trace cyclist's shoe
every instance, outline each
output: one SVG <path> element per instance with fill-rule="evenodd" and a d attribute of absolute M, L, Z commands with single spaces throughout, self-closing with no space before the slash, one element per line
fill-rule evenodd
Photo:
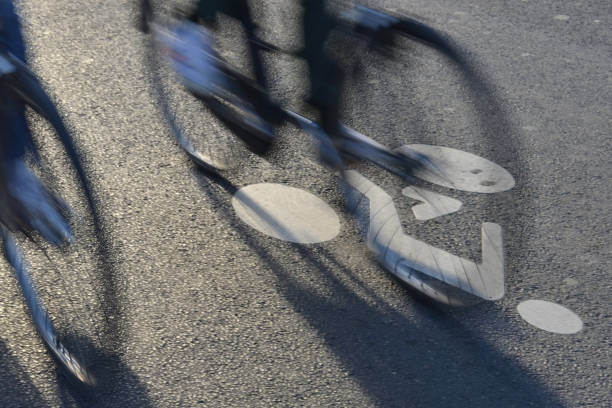
<path fill-rule="evenodd" d="M 0 216 L 4 224 L 11 229 L 34 230 L 38 231 L 43 238 L 55 245 L 74 241 L 70 228 L 61 213 L 62 204 L 56 199 L 52 195 L 21 160 L 12 160 L 4 164 L 3 174 L 6 178 L 1 188 L 5 189 L 3 203 Z"/>
<path fill-rule="evenodd" d="M 174 69 L 180 76 L 184 85 L 191 91 L 197 95 L 208 97 L 221 94 L 228 86 L 226 78 L 217 65 L 218 58 L 213 48 L 213 37 L 210 31 L 201 25 L 187 20 L 180 20 L 174 27 L 167 29 L 158 26 L 154 28 L 156 40 L 161 44 L 161 48 L 164 49 Z"/>

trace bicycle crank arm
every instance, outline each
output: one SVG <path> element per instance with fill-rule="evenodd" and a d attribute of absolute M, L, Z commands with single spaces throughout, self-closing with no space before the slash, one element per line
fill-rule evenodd
<path fill-rule="evenodd" d="M 340 128 L 346 138 L 351 141 L 354 141 L 353 145 L 356 146 L 358 145 L 365 146 L 362 151 L 366 150 L 371 151 L 376 150 L 385 152 L 393 155 L 393 152 L 383 145 L 368 137 L 352 129 L 340 124 Z M 319 125 L 315 122 L 295 112 L 288 110 L 284 110 L 288 121 L 299 127 L 303 128 L 306 131 L 310 131 L 313 129 L 321 129 Z M 308 133 L 318 139 L 324 137 L 329 140 L 329 138 L 324 132 Z M 354 154 L 359 157 L 363 157 L 355 146 L 354 151 L 350 151 L 346 153 Z"/>
<path fill-rule="evenodd" d="M 283 113 L 285 114 L 286 120 L 301 128 L 309 135 L 318 142 L 321 155 L 326 162 L 333 167 L 339 169 L 343 167 L 343 162 L 341 157 L 328 135 L 325 133 L 317 123 L 293 111 L 283 109 Z"/>
<path fill-rule="evenodd" d="M 343 139 L 342 152 L 355 158 L 361 161 L 368 161 L 400 177 L 407 179 L 411 179 L 412 177 L 410 169 L 405 168 L 406 158 L 391 150 L 387 147 L 372 139 L 356 131 L 341 124 L 339 129 L 344 133 L 345 139 Z"/>
<path fill-rule="evenodd" d="M 325 161 L 334 167 L 339 168 L 343 168 L 343 162 L 342 155 L 360 161 L 368 161 L 391 173 L 403 178 L 408 178 L 412 177 L 403 168 L 403 158 L 385 146 L 366 136 L 352 129 L 340 124 L 340 129 L 343 135 L 340 153 L 331 139 L 320 127 L 317 123 L 295 112 L 288 110 L 283 110 L 286 116 L 288 121 L 301 128 L 318 141 L 321 154 Z"/>

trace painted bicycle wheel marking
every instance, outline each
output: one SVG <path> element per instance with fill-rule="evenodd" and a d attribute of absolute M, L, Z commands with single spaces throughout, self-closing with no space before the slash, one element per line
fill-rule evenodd
<path fill-rule="evenodd" d="M 491 161 L 471 153 L 447 147 L 417 144 L 400 146 L 399 151 L 416 151 L 427 156 L 440 172 L 434 172 L 428 169 L 415 172 L 416 176 L 426 181 L 445 187 L 469 192 L 486 193 L 496 193 L 511 189 L 515 184 L 514 179 L 510 173 L 502 167 Z"/>
<path fill-rule="evenodd" d="M 574 334 L 582 330 L 583 326 L 582 320 L 572 311 L 558 304 L 541 300 L 527 300 L 519 304 L 517 308 L 518 312 L 523 319 L 530 324 L 542 330 L 559 334 Z"/>
<path fill-rule="evenodd" d="M 247 186 L 239 190 L 232 199 L 232 204 L 238 216 L 247 224 L 265 234 L 281 240 L 303 244 L 323 242 L 333 239 L 340 232 L 340 223 L 337 214 L 329 205 L 319 198 L 308 192 L 300 189 L 280 184 L 262 183 Z"/>

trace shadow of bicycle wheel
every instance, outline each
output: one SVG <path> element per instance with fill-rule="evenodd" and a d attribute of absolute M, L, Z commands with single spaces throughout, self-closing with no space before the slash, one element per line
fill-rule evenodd
<path fill-rule="evenodd" d="M 461 322 L 453 313 L 439 309 L 430 303 L 405 291 L 402 286 L 391 280 L 394 291 L 411 303 L 409 315 L 387 302 L 379 291 L 357 276 L 343 253 L 334 253 L 321 244 L 307 246 L 286 243 L 254 233 L 245 224 L 231 223 L 241 239 L 262 261 L 277 284 L 282 296 L 299 316 L 305 320 L 342 364 L 347 380 L 357 381 L 361 390 L 377 405 L 386 406 L 445 407 L 449 406 L 498 407 L 558 407 L 563 405 L 547 387 L 534 377 L 513 357 L 504 353 Z M 222 175 L 199 172 L 196 176 L 206 197 L 230 219 L 234 217 L 230 205 L 231 197 L 237 187 Z M 280 261 L 288 257 L 300 258 L 310 275 L 296 274 Z M 503 312 L 491 303 L 478 306 L 490 319 L 504 319 Z M 317 292 L 312 285 L 313 280 L 334 297 Z"/>

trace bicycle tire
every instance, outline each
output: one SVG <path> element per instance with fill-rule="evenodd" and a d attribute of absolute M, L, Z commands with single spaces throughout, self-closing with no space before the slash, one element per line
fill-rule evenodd
<path fill-rule="evenodd" d="M 3 84 L 48 124 L 36 120 L 32 124 L 36 137 L 34 141 L 35 152 L 26 155 L 26 163 L 30 169 L 43 183 L 58 202 L 60 210 L 71 228 L 74 240 L 67 245 L 53 246 L 32 230 L 10 232 L 2 228 L 5 255 L 15 272 L 35 326 L 50 353 L 72 385 L 89 394 L 100 389 L 101 383 L 108 381 L 109 356 L 118 348 L 119 321 L 118 287 L 110 253 L 110 242 L 104 229 L 97 202 L 88 174 L 81 160 L 82 154 L 78 149 L 54 104 L 32 72 L 17 59 L 12 59 L 17 68 Z M 51 132 L 56 138 L 46 137 Z"/>

